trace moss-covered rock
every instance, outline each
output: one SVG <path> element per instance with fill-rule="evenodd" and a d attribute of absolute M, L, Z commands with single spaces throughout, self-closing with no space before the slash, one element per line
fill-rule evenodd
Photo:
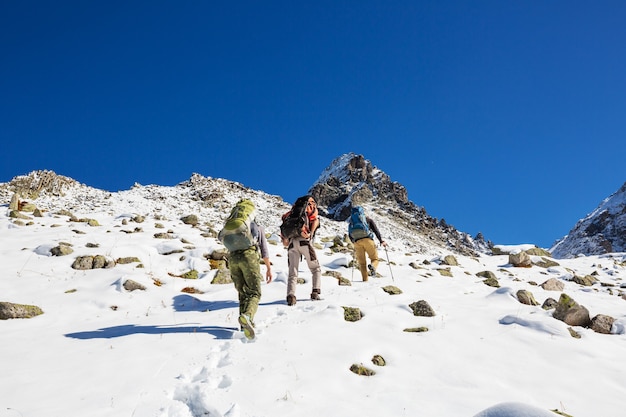
<path fill-rule="evenodd" d="M 40 307 L 32 305 L 21 304 L 17 304 L 9 302 L 0 302 L 0 320 L 14 319 L 25 318 L 31 318 L 43 314 L 43 312 Z"/>
<path fill-rule="evenodd" d="M 406 328 L 402 331 L 406 332 L 413 333 L 418 333 L 427 332 L 429 331 L 428 327 L 422 326 L 418 327 L 412 328 Z"/>
<path fill-rule="evenodd" d="M 121 257 L 123 258 L 118 258 L 116 261 L 117 264 L 125 264 L 136 263 L 140 263 L 141 261 L 139 258 L 135 257 Z"/>
<path fill-rule="evenodd" d="M 372 370 L 368 368 L 361 364 L 354 364 L 350 367 L 350 371 L 358 375 L 365 376 L 371 376 L 375 375 L 375 371 Z"/>
<path fill-rule="evenodd" d="M 211 284 L 231 284 L 233 283 L 231 275 L 229 270 L 227 269 L 219 269 L 211 282 Z"/>
<path fill-rule="evenodd" d="M 195 226 L 199 223 L 197 215 L 193 214 L 191 214 L 181 218 L 181 221 L 185 224 Z"/>
<path fill-rule="evenodd" d="M 358 321 L 363 317 L 360 309 L 356 307 L 349 307 L 343 306 L 344 312 L 344 318 L 345 320 L 350 322 L 354 322 Z"/>
<path fill-rule="evenodd" d="M 418 301 L 413 303 L 409 305 L 415 316 L 432 317 L 436 315 L 434 311 L 427 301 L 423 300 Z"/>
<path fill-rule="evenodd" d="M 519 290 L 516 294 L 518 301 L 523 304 L 528 305 L 535 306 L 539 304 L 534 297 L 534 296 L 530 291 L 526 290 Z"/>
<path fill-rule="evenodd" d="M 395 295 L 402 294 L 402 290 L 397 287 L 392 285 L 390 285 L 382 287 L 383 291 L 391 295 Z"/>

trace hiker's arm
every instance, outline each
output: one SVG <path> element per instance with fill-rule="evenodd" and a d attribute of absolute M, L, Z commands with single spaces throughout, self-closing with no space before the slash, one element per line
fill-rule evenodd
<path fill-rule="evenodd" d="M 271 264 L 269 258 L 265 257 L 266 258 L 262 258 L 264 263 L 266 267 L 266 282 L 269 283 L 272 281 Z"/>
<path fill-rule="evenodd" d="M 252 224 L 256 226 L 257 240 L 259 243 L 259 249 L 264 263 L 266 267 L 266 282 L 268 283 L 272 281 L 271 264 L 269 258 L 269 252 L 267 240 L 265 236 L 264 230 L 260 225 Z"/>
<path fill-rule="evenodd" d="M 378 229 L 376 224 L 372 219 L 368 217 L 367 220 L 368 224 L 370 228 L 374 233 L 382 246 L 387 246 L 387 244 L 382 238 L 379 229 Z"/>
<path fill-rule="evenodd" d="M 316 230 L 319 226 L 319 220 L 320 219 L 316 218 L 315 219 L 310 225 L 310 233 L 309 237 L 312 237 L 315 233 Z"/>

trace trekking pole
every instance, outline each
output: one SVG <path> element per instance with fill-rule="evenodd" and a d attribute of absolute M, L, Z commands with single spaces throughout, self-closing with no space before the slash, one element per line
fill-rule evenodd
<path fill-rule="evenodd" d="M 393 277 L 393 272 L 391 266 L 391 264 L 389 258 L 388 252 L 386 246 L 383 246 L 385 251 L 389 267 L 393 283 L 394 281 L 395 283 L 394 275 Z"/>
<path fill-rule="evenodd" d="M 354 267 L 355 261 L 354 250 L 353 248 L 351 255 L 352 253 L 352 260 L 351 265 L 352 263 L 351 274 L 351 281 L 354 282 L 354 271 L 355 265 Z"/>

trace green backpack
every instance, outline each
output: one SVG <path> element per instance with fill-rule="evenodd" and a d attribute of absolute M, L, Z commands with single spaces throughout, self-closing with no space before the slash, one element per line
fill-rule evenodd
<path fill-rule="evenodd" d="M 239 251 L 244 250 L 257 245 L 256 238 L 252 236 L 251 228 L 251 224 L 254 220 L 256 215 L 256 209 L 253 202 L 248 199 L 242 199 L 233 207 L 229 216 L 227 219 L 223 228 L 219 233 L 218 238 L 230 252 Z"/>

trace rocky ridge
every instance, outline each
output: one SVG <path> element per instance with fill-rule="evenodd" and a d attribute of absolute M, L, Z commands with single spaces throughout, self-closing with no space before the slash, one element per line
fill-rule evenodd
<path fill-rule="evenodd" d="M 221 224 L 235 202 L 244 197 L 252 199 L 258 207 L 259 222 L 270 233 L 279 234 L 280 218 L 291 206 L 280 197 L 251 189 L 239 183 L 223 179 L 207 177 L 194 173 L 190 179 L 172 187 L 136 184 L 128 190 L 110 192 L 90 187 L 70 178 L 48 171 L 35 171 L 26 175 L 14 177 L 9 183 L 0 184 L 0 198 L 4 205 L 17 195 L 20 200 L 36 201 L 36 206 L 41 210 L 53 211 L 61 209 L 73 212 L 109 213 L 112 207 L 125 207 L 129 215 L 156 216 L 179 218 L 191 212 L 196 212 L 201 223 L 213 230 Z M 388 175 L 376 168 L 361 155 L 347 154 L 334 161 L 323 173 L 310 190 L 318 201 L 322 215 L 328 219 L 322 222 L 321 230 L 324 234 L 344 237 L 347 227 L 344 221 L 352 203 L 362 204 L 376 221 L 383 236 L 403 242 L 403 250 L 435 255 L 450 252 L 469 255 L 488 251 L 488 244 L 479 236 L 475 239 L 440 220 L 429 216 L 423 208 L 417 206 L 408 200 L 406 189 L 399 183 L 391 181 Z"/>
<path fill-rule="evenodd" d="M 326 217 L 338 221 L 344 221 L 349 217 L 351 206 L 362 205 L 377 223 L 387 229 L 392 230 L 396 239 L 400 238 L 405 242 L 418 246 L 420 252 L 427 251 L 429 246 L 444 248 L 455 253 L 471 255 L 481 252 L 485 253 L 490 251 L 492 245 L 480 234 L 473 238 L 466 233 L 461 232 L 445 222 L 429 215 L 423 207 L 419 207 L 409 200 L 406 188 L 397 182 L 392 181 L 388 175 L 373 165 L 361 155 L 349 153 L 337 158 L 325 169 L 309 191 L 315 198 Z"/>
<path fill-rule="evenodd" d="M 598 255 L 626 251 L 626 182 L 620 189 L 600 203 L 598 207 L 584 218 L 578 221 L 567 235 L 555 243 L 550 250 L 555 258 L 570 258 L 580 255 Z"/>

